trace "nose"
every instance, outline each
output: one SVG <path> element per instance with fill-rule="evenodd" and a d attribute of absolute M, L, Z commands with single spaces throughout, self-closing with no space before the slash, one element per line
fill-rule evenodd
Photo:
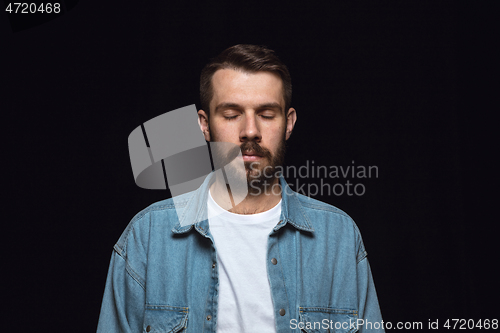
<path fill-rule="evenodd" d="M 262 137 L 261 138 L 261 133 L 259 127 L 259 125 L 256 120 L 256 116 L 254 115 L 246 115 L 244 121 L 242 125 L 243 126 L 240 133 L 240 141 L 252 141 L 260 142 Z"/>

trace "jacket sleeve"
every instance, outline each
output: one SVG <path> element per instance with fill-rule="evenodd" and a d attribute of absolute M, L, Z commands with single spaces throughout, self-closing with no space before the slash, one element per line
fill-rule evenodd
<path fill-rule="evenodd" d="M 129 224 L 118 241 L 114 246 L 110 262 L 101 309 L 97 330 L 98 333 L 135 333 L 144 331 L 143 325 L 145 309 L 146 289 L 147 252 L 149 236 L 149 222 L 148 214 L 138 214 Z"/>
<path fill-rule="evenodd" d="M 112 254 L 101 309 L 97 330 L 98 333 L 103 332 L 110 333 L 119 332 L 127 333 L 132 332 L 136 333 L 142 331 L 145 299 L 145 289 L 143 281 L 120 254 L 115 250 Z"/>
<path fill-rule="evenodd" d="M 358 260 L 357 267 L 357 277 L 358 299 L 359 318 L 358 319 L 358 332 L 385 332 L 383 328 L 384 327 L 375 287 L 369 263 L 366 255 L 366 251 L 363 250 L 364 255 Z"/>

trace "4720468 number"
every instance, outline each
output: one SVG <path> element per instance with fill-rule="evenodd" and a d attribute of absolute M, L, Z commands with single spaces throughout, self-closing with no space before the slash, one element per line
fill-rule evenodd
<path fill-rule="evenodd" d="M 471 319 L 465 320 L 467 319 L 447 319 L 443 326 L 448 329 L 462 329 L 460 330 L 467 329 L 494 329 L 494 330 L 498 329 L 498 319 L 488 319 L 480 320 L 482 319 L 477 320 Z"/>
<path fill-rule="evenodd" d="M 7 12 L 17 14 L 21 14 L 48 13 L 46 14 L 55 13 L 61 13 L 61 3 L 43 3 L 39 4 L 33 3 L 8 3 L 6 10 Z"/>

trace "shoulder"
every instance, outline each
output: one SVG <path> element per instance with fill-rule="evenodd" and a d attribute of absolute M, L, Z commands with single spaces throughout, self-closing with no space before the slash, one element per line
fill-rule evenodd
<path fill-rule="evenodd" d="M 151 232 L 158 233 L 169 232 L 175 226 L 178 221 L 177 213 L 184 209 L 187 203 L 194 193 L 192 192 L 175 197 L 175 204 L 173 198 L 166 199 L 156 202 L 141 210 L 132 218 L 113 248 L 121 255 L 126 255 L 130 243 L 141 244 L 146 248 Z"/>
<path fill-rule="evenodd" d="M 350 244 L 357 248 L 359 259 L 366 257 L 366 253 L 362 239 L 361 233 L 355 221 L 344 211 L 330 204 L 306 196 L 299 193 L 295 193 L 302 209 L 315 230 L 314 232 L 320 239 L 325 235 L 325 240 L 329 241 L 334 240 L 339 243 Z"/>
<path fill-rule="evenodd" d="M 347 213 L 340 209 L 332 205 L 306 196 L 299 193 L 295 193 L 297 198 L 299 201 L 301 206 L 304 210 L 307 215 L 311 217 L 311 218 L 315 224 L 320 223 L 330 223 L 344 225 L 354 227 L 358 233 L 359 229 L 354 221 Z"/>
<path fill-rule="evenodd" d="M 321 211 L 327 214 L 331 214 L 333 216 L 342 217 L 353 220 L 348 214 L 342 210 L 332 205 L 306 196 L 299 193 L 295 192 L 296 195 L 303 208 L 310 210 L 316 210 Z"/>

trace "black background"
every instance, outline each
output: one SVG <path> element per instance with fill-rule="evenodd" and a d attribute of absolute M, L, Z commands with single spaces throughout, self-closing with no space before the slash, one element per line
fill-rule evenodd
<path fill-rule="evenodd" d="M 496 74 L 492 66 L 498 38 L 493 10 L 478 2 L 472 4 L 449 1 L 381 1 L 317 3 L 269 3 L 130 1 L 68 1 L 64 12 L 53 20 L 30 27 L 30 17 L 14 18 L 0 13 L 3 140 L 3 286 L 9 298 L 3 300 L 7 326 L 27 331 L 95 332 L 112 247 L 132 217 L 149 204 L 169 197 L 168 191 L 144 190 L 134 185 L 126 138 L 139 124 L 168 111 L 198 102 L 199 74 L 206 61 L 227 47 L 238 43 L 263 44 L 275 50 L 291 71 L 293 87 L 293 103 L 299 118 L 287 148 L 286 165 L 302 166 L 308 160 L 324 166 L 375 165 L 380 170 L 377 178 L 353 180 L 364 184 L 367 192 L 362 196 L 315 196 L 346 211 L 358 224 L 367 248 L 384 321 L 420 321 L 427 327 L 428 320 L 465 319 L 498 319 L 496 231 L 496 154 L 495 114 Z M 302 180 L 306 184 L 320 180 Z"/>

